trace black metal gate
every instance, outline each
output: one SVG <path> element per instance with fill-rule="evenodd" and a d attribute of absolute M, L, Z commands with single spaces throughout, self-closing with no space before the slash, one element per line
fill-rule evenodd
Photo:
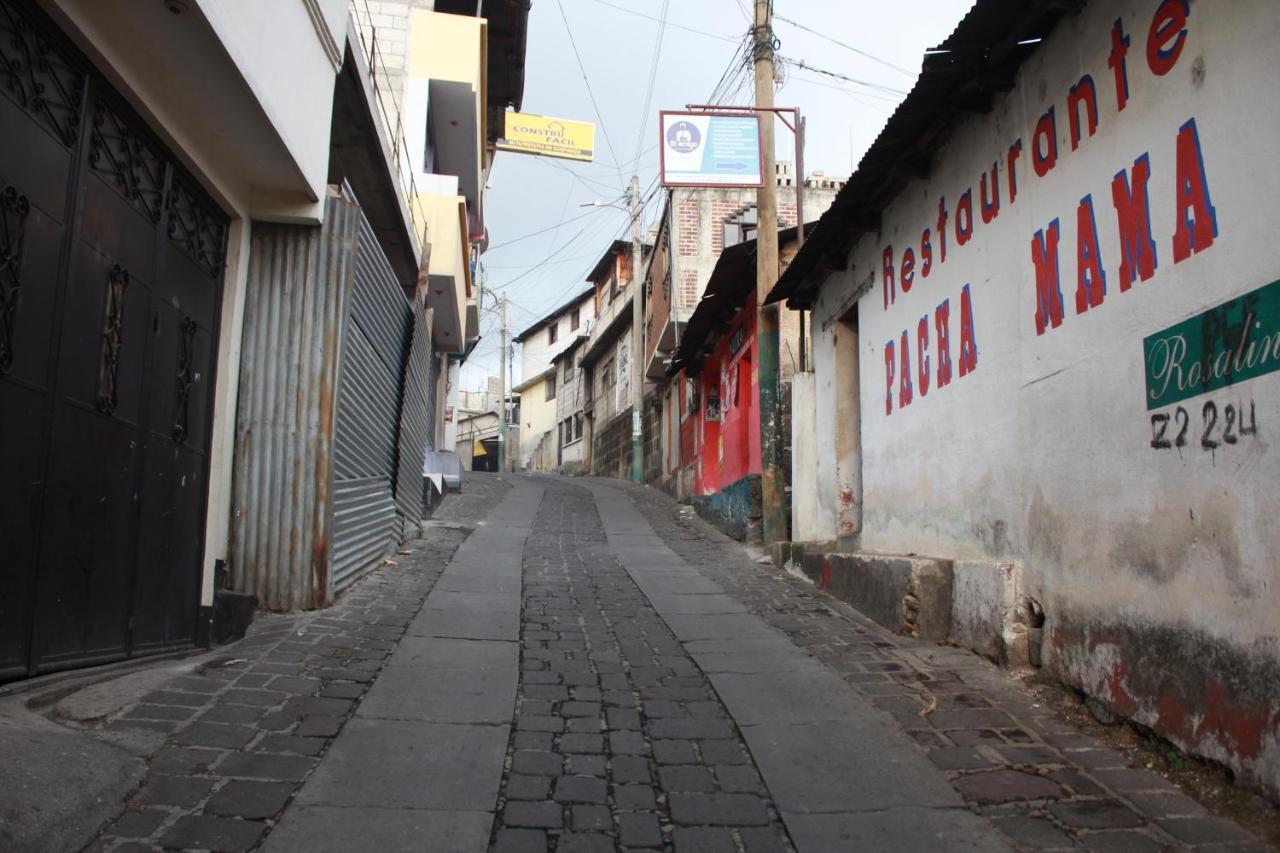
<path fill-rule="evenodd" d="M 104 80 L 27 0 L 0 1 L 0 681 L 179 647 L 194 639 L 198 604 L 214 365 L 227 220 Z"/>

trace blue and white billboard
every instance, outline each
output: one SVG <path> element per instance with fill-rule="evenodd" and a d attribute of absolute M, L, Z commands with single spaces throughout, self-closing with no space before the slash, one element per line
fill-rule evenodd
<path fill-rule="evenodd" d="M 762 174 L 763 170 L 759 120 L 756 114 L 662 112 L 660 124 L 661 138 L 661 181 L 664 186 L 759 187 L 763 185 Z"/>

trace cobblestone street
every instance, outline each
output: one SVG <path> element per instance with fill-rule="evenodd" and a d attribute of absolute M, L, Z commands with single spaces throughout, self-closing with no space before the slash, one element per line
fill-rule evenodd
<path fill-rule="evenodd" d="M 1009 675 L 968 652 L 893 636 L 809 583 L 752 557 L 661 494 L 612 481 L 480 476 L 443 504 L 424 539 L 357 584 L 335 608 L 297 617 L 260 617 L 245 639 L 98 725 L 104 737 L 146 737 L 153 746 L 146 778 L 90 849 L 545 851 L 810 851 L 927 849 L 1270 850 L 1242 828 L 1217 818 L 1154 772 L 1136 768 L 1041 704 Z"/>

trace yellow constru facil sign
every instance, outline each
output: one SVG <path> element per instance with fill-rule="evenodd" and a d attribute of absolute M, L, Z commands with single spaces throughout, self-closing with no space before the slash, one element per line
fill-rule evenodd
<path fill-rule="evenodd" d="M 506 112 L 504 136 L 496 141 L 496 149 L 502 150 L 582 161 L 592 161 L 594 146 L 594 124 L 590 123 L 515 112 Z"/>

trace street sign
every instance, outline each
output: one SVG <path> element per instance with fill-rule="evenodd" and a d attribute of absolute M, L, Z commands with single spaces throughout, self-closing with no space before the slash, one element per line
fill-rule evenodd
<path fill-rule="evenodd" d="M 763 159 L 760 141 L 760 123 L 756 113 L 672 112 L 662 111 L 660 115 L 661 184 L 666 186 L 715 187 L 763 187 Z"/>
<path fill-rule="evenodd" d="M 594 137 L 594 125 L 590 123 L 508 111 L 505 115 L 504 136 L 496 141 L 496 149 L 501 150 L 589 162 L 593 160 Z"/>

